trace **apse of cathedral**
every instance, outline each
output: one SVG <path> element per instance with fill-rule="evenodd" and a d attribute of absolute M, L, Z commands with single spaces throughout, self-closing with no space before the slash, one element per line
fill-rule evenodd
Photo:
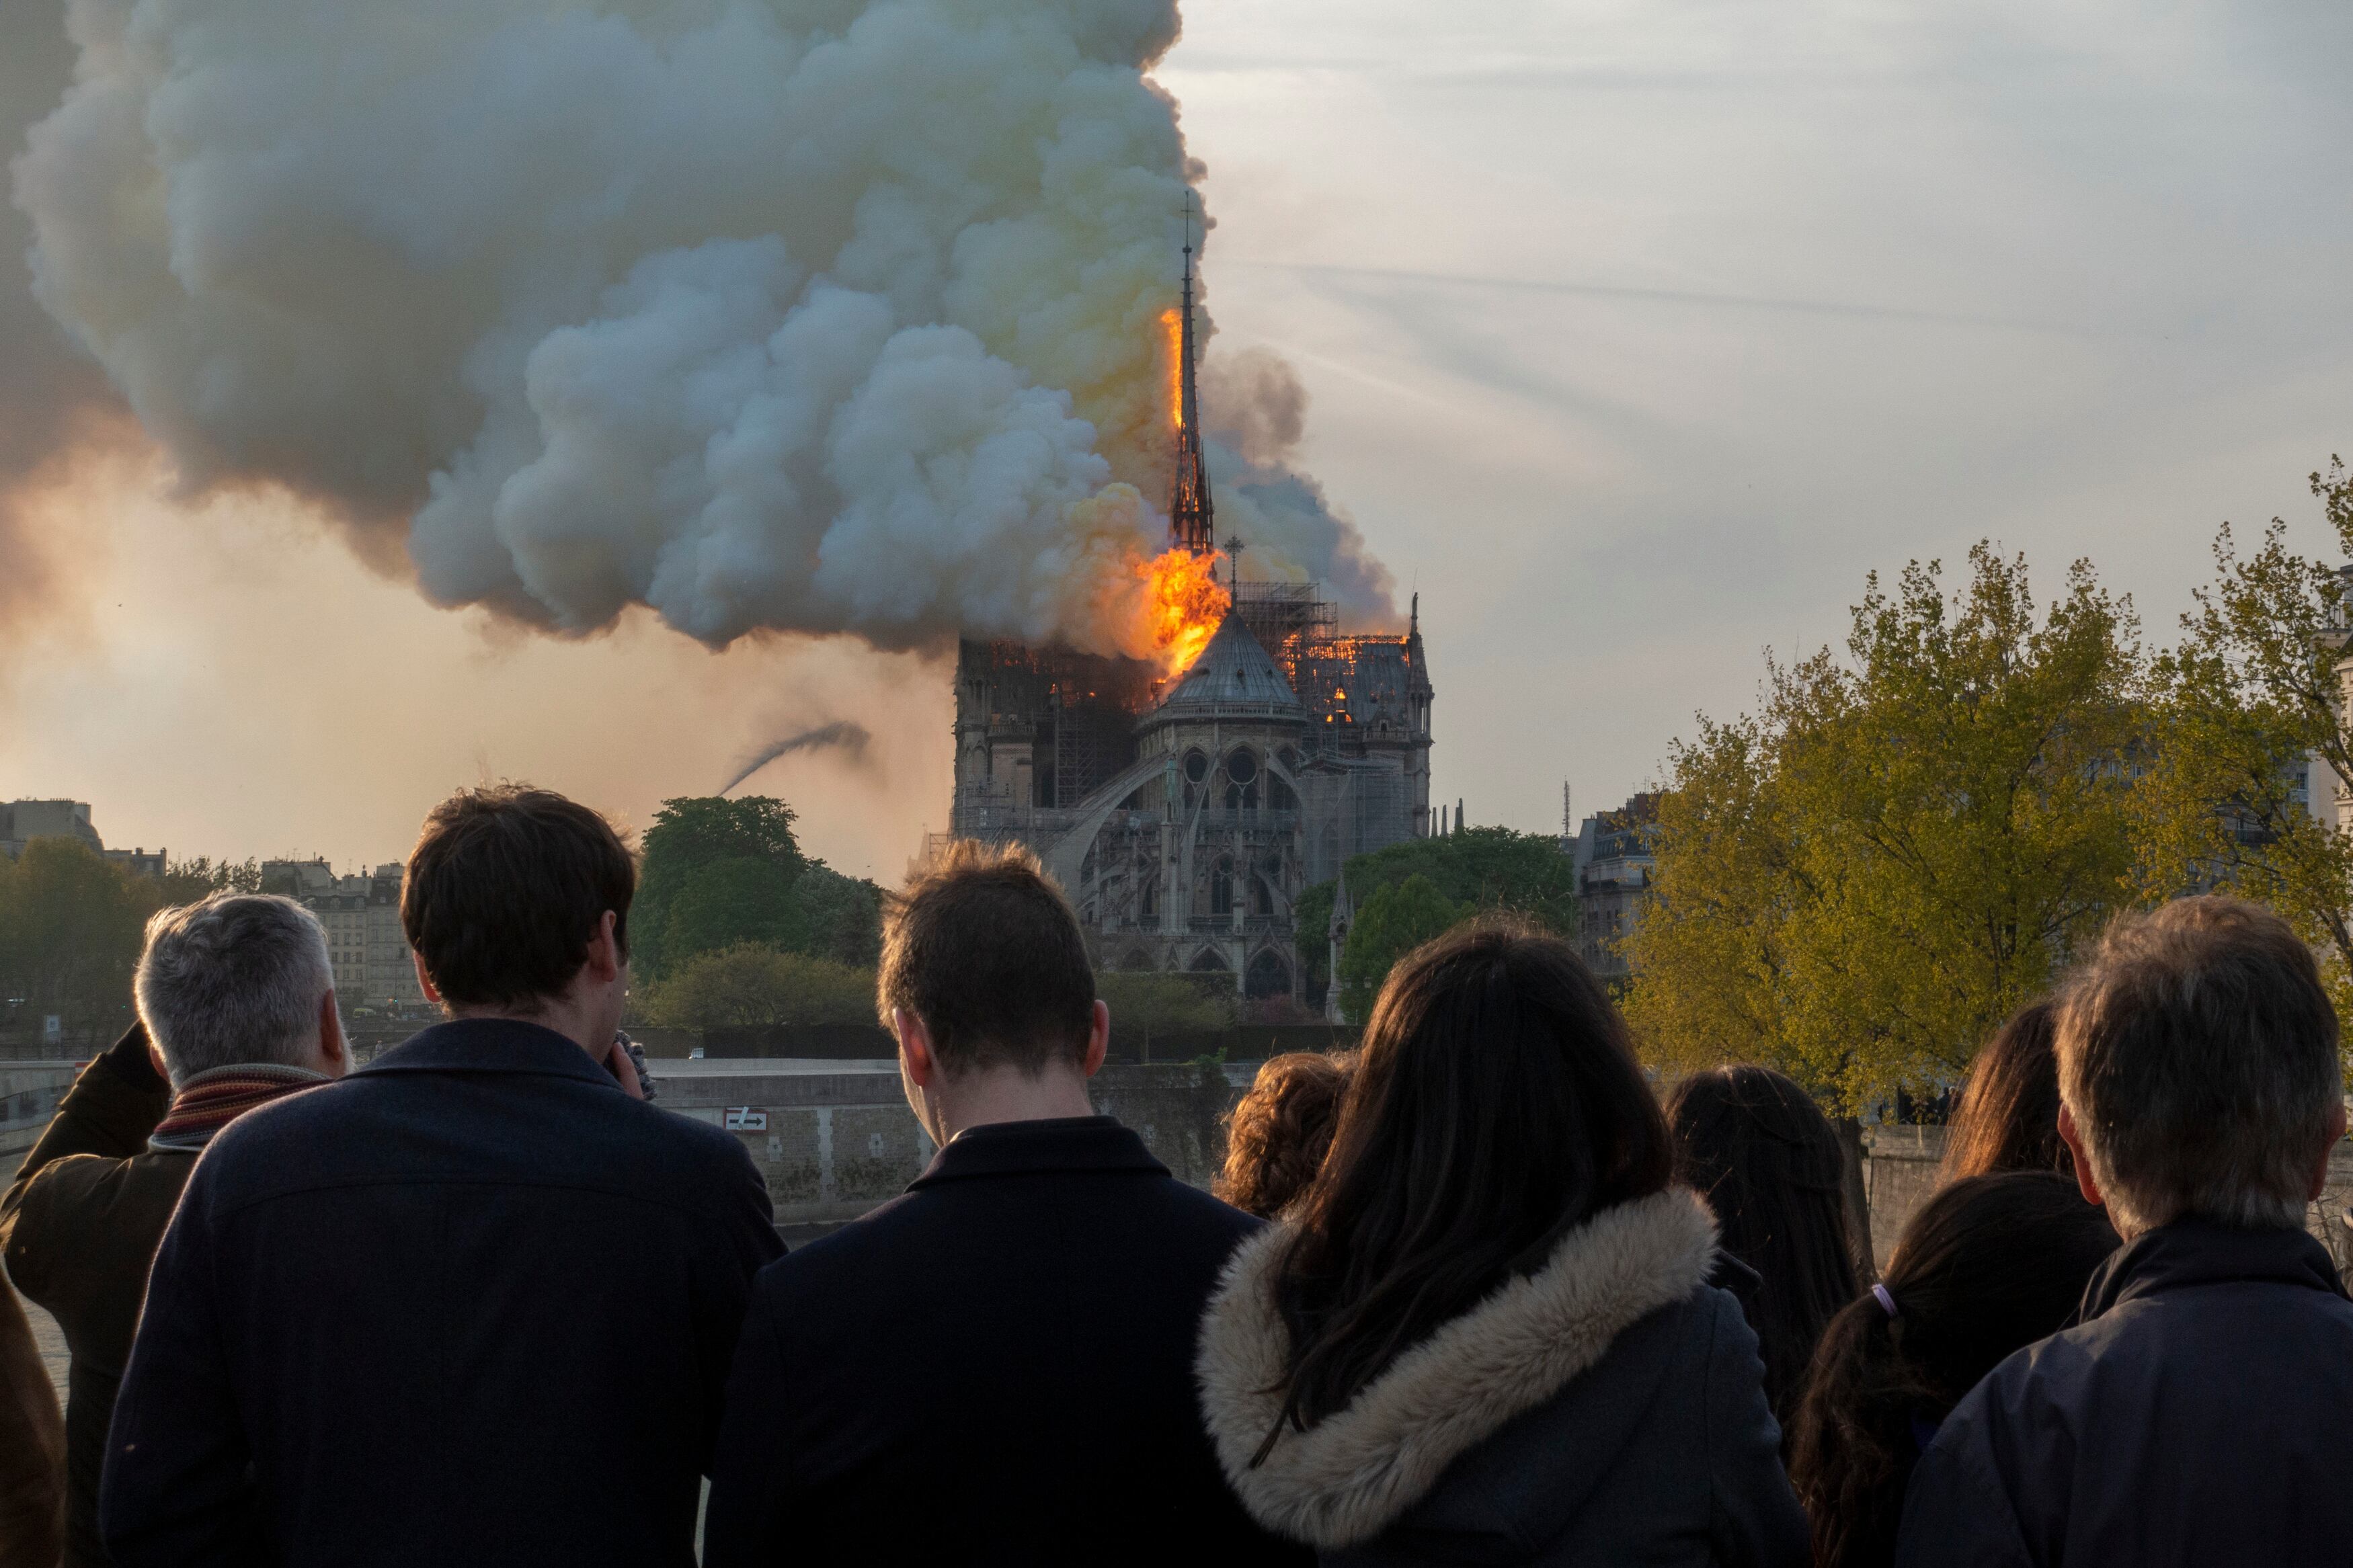
<path fill-rule="evenodd" d="M 1305 889 L 1336 878 L 1345 858 L 1432 831 L 1429 800 L 1431 699 L 1416 606 L 1404 634 L 1342 634 L 1316 584 L 1235 581 L 1230 609 L 1194 663 L 1172 678 L 1149 663 L 1001 641 L 963 640 L 957 665 L 953 835 L 1029 844 L 1072 897 L 1098 968 L 1229 973 L 1248 998 L 1302 997 L 1301 943 L 1325 943 L 1326 931 L 1298 931 L 1293 911 Z M 1186 255 L 1172 531 L 1176 547 L 1205 556 L 1215 550 L 1214 514 L 1198 426 L 1190 244 Z"/>

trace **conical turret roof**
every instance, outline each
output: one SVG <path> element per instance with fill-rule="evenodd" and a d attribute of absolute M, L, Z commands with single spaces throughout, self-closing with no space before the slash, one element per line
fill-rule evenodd
<path fill-rule="evenodd" d="M 1145 716 L 1145 727 L 1180 721 L 1255 719 L 1305 722 L 1307 711 L 1278 667 L 1238 616 L 1229 614 L 1207 647 L 1160 706 Z"/>

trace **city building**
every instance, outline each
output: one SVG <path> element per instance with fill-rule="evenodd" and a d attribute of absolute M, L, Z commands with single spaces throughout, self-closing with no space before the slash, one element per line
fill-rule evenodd
<path fill-rule="evenodd" d="M 262 889 L 292 897 L 315 914 L 325 929 L 338 998 L 346 1013 L 361 1007 L 399 1015 L 425 1009 L 428 1005 L 416 976 L 413 957 L 400 921 L 399 901 L 403 867 L 398 863 L 379 864 L 372 873 L 338 876 L 323 858 L 301 861 L 274 860 L 262 863 Z"/>
<path fill-rule="evenodd" d="M 1655 860 L 1650 830 L 1657 821 L 1658 794 L 1637 794 L 1619 808 L 1586 816 L 1564 847 L 1571 856 L 1578 898 L 1578 947 L 1581 958 L 1605 981 L 1622 982 L 1630 973 L 1621 946 L 1639 922 L 1651 885 Z"/>
<path fill-rule="evenodd" d="M 1336 878 L 1345 858 L 1434 831 L 1429 797 L 1432 696 L 1416 604 L 1403 633 L 1345 633 L 1316 584 L 1242 580 L 1229 577 L 1230 606 L 1196 660 L 1173 675 L 1142 661 L 969 637 L 960 644 L 955 690 L 955 759 L 950 835 L 1029 845 L 1071 893 L 1100 968 L 1227 975 L 1244 997 L 1300 999 L 1303 981 L 1293 908 L 1306 888 Z M 1175 546 L 1200 560 L 1215 552 L 1214 508 L 1198 429 L 1190 246 L 1187 247 L 1171 516 Z"/>
<path fill-rule="evenodd" d="M 94 826 L 90 805 L 69 800 L 27 800 L 0 803 L 0 853 L 16 858 L 33 839 L 49 837 L 78 840 L 133 877 L 161 878 L 165 870 L 167 856 L 164 848 L 151 853 L 141 847 L 127 850 L 106 848 Z"/>

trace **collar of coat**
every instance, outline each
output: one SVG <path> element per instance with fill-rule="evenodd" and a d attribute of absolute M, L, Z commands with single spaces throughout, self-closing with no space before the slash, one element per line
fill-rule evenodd
<path fill-rule="evenodd" d="M 1570 1380 L 1597 1363 L 1620 1333 L 1650 1312 L 1689 1296 L 1704 1282 L 1716 1252 L 1716 1226 L 1702 1199 L 1687 1189 L 1674 1188 L 1604 1211 L 1563 1237 L 1544 1266 L 1530 1277 L 1512 1279 L 1469 1312 L 1449 1321 L 1399 1357 L 1343 1409 L 1301 1433 L 1285 1429 L 1262 1464 L 1250 1461 L 1281 1412 L 1290 1340 L 1271 1294 L 1273 1270 L 1292 1227 L 1278 1224 L 1244 1242 L 1230 1260 L 1205 1317 L 1196 1366 L 1206 1419 L 1225 1474 L 1248 1510 L 1265 1528 L 1327 1551 L 1356 1544 L 1380 1533 L 1430 1490 L 1449 1464 L 1513 1419 L 1547 1402 Z"/>

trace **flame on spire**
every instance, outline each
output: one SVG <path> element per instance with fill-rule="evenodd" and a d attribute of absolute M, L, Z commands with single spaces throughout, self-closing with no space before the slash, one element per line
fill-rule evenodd
<path fill-rule="evenodd" d="M 1166 388 L 1168 424 L 1171 432 L 1180 432 L 1185 428 L 1184 363 L 1185 334 L 1182 317 L 1176 309 L 1171 308 L 1159 318 L 1165 339 Z"/>

